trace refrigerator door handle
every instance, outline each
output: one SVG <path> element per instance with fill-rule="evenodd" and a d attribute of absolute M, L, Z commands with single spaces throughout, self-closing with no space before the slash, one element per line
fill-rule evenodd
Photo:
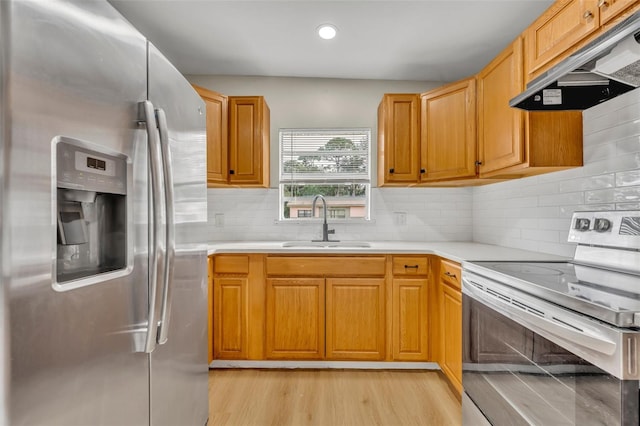
<path fill-rule="evenodd" d="M 164 169 L 164 173 L 166 218 L 166 258 L 164 275 L 163 280 L 163 294 L 158 336 L 157 343 L 162 344 L 167 343 L 170 320 L 172 299 L 173 278 L 175 249 L 174 195 L 173 172 L 166 115 L 163 109 L 159 108 L 155 110 L 159 128 L 160 142 Z"/>
<path fill-rule="evenodd" d="M 158 295 L 158 283 L 162 268 L 162 258 L 164 254 L 164 242 L 161 237 L 163 233 L 162 206 L 163 202 L 162 179 L 162 157 L 159 137 L 157 129 L 157 123 L 153 105 L 150 101 L 143 101 L 142 105 L 148 137 L 149 160 L 151 179 L 151 202 L 153 213 L 153 222 L 151 231 L 152 237 L 152 246 L 150 252 L 150 274 L 148 328 L 144 348 L 145 353 L 152 353 L 156 346 L 158 331 L 158 305 L 157 301 Z"/>

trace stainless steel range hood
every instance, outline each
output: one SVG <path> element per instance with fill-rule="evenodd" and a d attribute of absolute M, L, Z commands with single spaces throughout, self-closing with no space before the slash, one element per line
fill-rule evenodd
<path fill-rule="evenodd" d="M 640 12 L 636 12 L 618 25 L 529 83 L 525 91 L 510 101 L 510 106 L 527 110 L 583 110 L 634 89 L 640 86 Z"/>

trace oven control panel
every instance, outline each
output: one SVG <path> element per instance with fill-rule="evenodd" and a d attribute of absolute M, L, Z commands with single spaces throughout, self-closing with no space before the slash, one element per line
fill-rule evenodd
<path fill-rule="evenodd" d="M 587 212 L 576 212 L 573 214 L 568 241 L 586 245 L 594 245 L 612 247 L 619 247 L 636 249 L 640 250 L 640 211 L 589 211 Z"/>

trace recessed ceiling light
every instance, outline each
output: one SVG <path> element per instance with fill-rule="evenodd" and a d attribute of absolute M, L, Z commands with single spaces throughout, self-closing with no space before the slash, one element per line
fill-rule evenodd
<path fill-rule="evenodd" d="M 317 28 L 318 34 L 322 39 L 328 40 L 332 39 L 336 36 L 337 30 L 337 29 L 334 25 L 328 24 L 323 24 Z"/>

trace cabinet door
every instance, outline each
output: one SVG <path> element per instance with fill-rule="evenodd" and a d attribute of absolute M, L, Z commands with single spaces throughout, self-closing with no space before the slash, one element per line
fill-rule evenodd
<path fill-rule="evenodd" d="M 263 98 L 258 96 L 243 97 L 229 97 L 229 183 L 234 184 L 260 186 L 268 186 L 269 136 L 269 110 Z"/>
<path fill-rule="evenodd" d="M 384 278 L 329 278 L 326 282 L 327 289 L 326 308 L 326 359 L 383 360 L 385 355 L 384 349 L 385 341 L 385 313 Z"/>
<path fill-rule="evenodd" d="M 500 54 L 486 67 L 478 75 L 478 138 L 480 166 L 480 177 L 487 173 L 525 162 L 525 145 L 523 119 L 524 111 L 509 107 L 509 100 L 523 91 L 522 48 L 522 39 L 519 38 Z"/>
<path fill-rule="evenodd" d="M 428 361 L 428 329 L 429 325 L 428 316 L 428 279 L 409 278 L 405 279 L 393 279 L 392 306 L 393 317 L 392 321 L 393 359 L 397 361 Z"/>
<path fill-rule="evenodd" d="M 603 25 L 607 23 L 617 16 L 626 9 L 631 6 L 637 3 L 637 0 L 599 0 L 598 5 L 600 12 L 600 24 Z"/>
<path fill-rule="evenodd" d="M 472 177 L 476 176 L 476 85 L 475 78 L 471 78 L 454 83 L 421 95 L 421 177 L 421 181 L 426 181 Z"/>
<path fill-rule="evenodd" d="M 208 339 L 208 363 L 211 363 L 214 357 L 213 344 L 213 340 L 214 332 L 213 328 L 214 320 L 213 322 L 214 302 L 213 265 L 213 260 L 210 256 L 207 263 L 208 279 L 208 333 L 207 331 Z"/>
<path fill-rule="evenodd" d="M 379 142 L 379 186 L 388 183 L 416 183 L 418 179 L 419 153 L 419 96 L 415 94 L 388 94 L 383 97 L 378 113 L 379 130 L 378 134 Z"/>
<path fill-rule="evenodd" d="M 555 59 L 559 59 L 562 54 L 570 49 L 584 38 L 599 28 L 599 11 L 596 0 L 560 0 L 555 3 L 528 28 L 525 32 L 527 59 L 527 72 L 531 79 L 542 71 L 545 65 L 553 63 Z"/>
<path fill-rule="evenodd" d="M 215 277 L 214 282 L 214 359 L 247 359 L 248 353 L 248 325 L 247 316 L 248 294 L 248 277 Z"/>
<path fill-rule="evenodd" d="M 206 108 L 207 153 L 207 181 L 209 185 L 223 184 L 226 185 L 228 181 L 228 153 L 227 149 L 228 141 L 227 129 L 228 123 L 227 108 L 227 97 L 218 93 L 194 85 L 195 89 L 205 102 Z"/>
<path fill-rule="evenodd" d="M 325 334 L 325 307 L 324 278 L 273 278 L 267 279 L 266 298 L 266 359 L 320 359 L 324 358 Z"/>
<path fill-rule="evenodd" d="M 442 284 L 441 290 L 442 304 L 442 309 L 441 318 L 443 329 L 442 343 L 443 345 L 443 362 L 441 367 L 452 383 L 455 388 L 461 393 L 462 389 L 462 304 L 460 291 L 454 289 L 443 283 Z"/>

